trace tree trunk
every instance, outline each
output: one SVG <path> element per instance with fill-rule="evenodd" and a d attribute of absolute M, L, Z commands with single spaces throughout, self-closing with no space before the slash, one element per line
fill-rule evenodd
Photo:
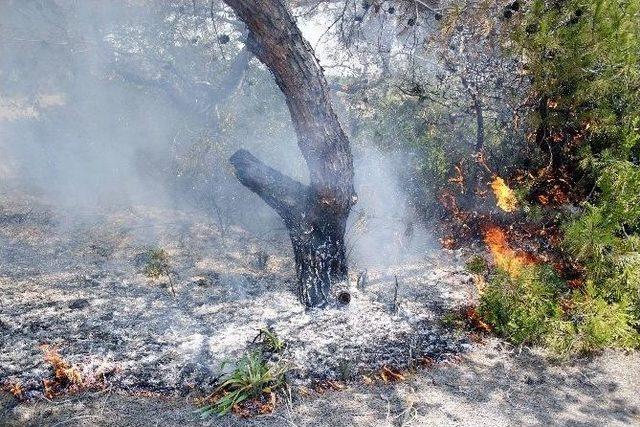
<path fill-rule="evenodd" d="M 482 103 L 477 97 L 474 100 L 474 107 L 476 118 L 476 122 L 477 126 L 476 131 L 476 142 L 474 148 L 474 153 L 475 159 L 473 175 L 473 187 L 471 191 L 474 197 L 486 187 L 483 183 L 484 167 L 484 121 Z"/>
<path fill-rule="evenodd" d="M 289 231 L 295 259 L 300 301 L 308 307 L 324 306 L 331 300 L 331 284 L 347 279 L 344 239 L 346 223 L 351 208 L 357 199 L 353 186 L 353 165 L 349 143 L 331 106 L 326 80 L 311 47 L 303 38 L 289 11 L 282 0 L 225 0 L 249 29 L 248 48 L 270 69 L 285 97 L 302 153 L 310 172 L 310 185 L 305 185 L 286 176 L 266 165 L 245 150 L 239 150 L 230 158 L 240 182 L 257 194 L 280 215 Z"/>
<path fill-rule="evenodd" d="M 476 121 L 476 141 L 474 145 L 474 161 L 471 165 L 469 177 L 466 186 L 466 196 L 463 201 L 463 208 L 470 210 L 477 208 L 477 195 L 482 193 L 485 188 L 483 181 L 485 168 L 484 161 L 484 141 L 485 137 L 483 105 L 479 93 L 475 93 L 465 78 L 461 76 L 461 81 L 464 87 L 467 91 L 473 103 L 473 108 Z"/>

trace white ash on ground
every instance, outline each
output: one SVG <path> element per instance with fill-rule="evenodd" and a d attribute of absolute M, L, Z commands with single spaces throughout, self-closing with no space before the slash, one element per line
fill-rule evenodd
<path fill-rule="evenodd" d="M 475 288 L 468 276 L 445 255 L 439 255 L 439 262 L 424 257 L 390 268 L 370 268 L 364 290 L 351 286 L 351 301 L 349 305 L 321 310 L 305 310 L 294 296 L 294 270 L 286 235 L 263 241 L 236 227 L 223 234 L 210 218 L 199 213 L 146 208 L 88 214 L 82 221 L 66 222 L 64 213 L 55 213 L 40 204 L 3 201 L 0 210 L 0 245 L 1 331 L 0 383 L 20 386 L 24 398 L 40 397 L 43 392 L 42 381 L 51 377 L 51 368 L 44 360 L 41 345 L 51 345 L 88 380 L 125 391 L 148 391 L 172 394 L 209 392 L 224 369 L 228 371 L 249 348 L 259 329 L 268 325 L 287 343 L 285 354 L 294 368 L 290 376 L 295 383 L 319 379 L 346 379 L 387 366 L 405 368 L 426 357 L 438 360 L 466 349 L 465 336 L 455 336 L 439 327 L 437 319 L 443 310 L 475 300 Z M 170 276 L 152 280 L 142 274 L 150 249 L 161 248 L 169 255 Z M 395 305 L 394 300 L 396 276 L 399 285 Z"/>

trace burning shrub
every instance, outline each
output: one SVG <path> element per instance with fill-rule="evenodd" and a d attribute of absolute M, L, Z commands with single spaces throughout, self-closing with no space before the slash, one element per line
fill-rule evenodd
<path fill-rule="evenodd" d="M 57 349 L 48 345 L 43 345 L 41 348 L 44 354 L 44 360 L 51 365 L 54 373 L 54 380 L 49 380 L 45 379 L 43 382 L 44 388 L 44 393 L 47 398 L 52 398 L 66 390 L 73 390 L 81 388 L 84 384 L 82 376 L 79 370 L 70 364 L 62 358 Z"/>
<path fill-rule="evenodd" d="M 514 191 L 506 185 L 505 181 L 500 177 L 495 177 L 491 184 L 492 189 L 496 198 L 497 206 L 506 212 L 512 212 L 517 209 L 518 201 Z"/>
<path fill-rule="evenodd" d="M 512 38 L 527 58 L 527 70 L 531 78 L 532 95 L 541 101 L 531 110 L 531 140 L 549 151 L 549 165 L 531 175 L 535 181 L 526 199 L 557 215 L 545 225 L 557 226 L 567 219 L 561 212 L 570 212 L 573 216 L 564 226 L 564 242 L 561 248 L 554 248 L 563 239 L 550 240 L 551 258 L 557 267 L 529 266 L 496 230 L 489 230 L 484 236 L 500 272 L 490 279 L 480 307 L 481 312 L 498 333 L 514 341 L 544 344 L 563 355 L 586 352 L 608 347 L 634 347 L 640 344 L 640 180 L 640 75 L 639 22 L 640 2 L 567 0 L 558 6 L 536 1 L 526 8 L 523 23 Z M 493 181 L 492 186 L 500 205 L 500 196 L 509 196 L 504 183 Z M 549 45 L 557 46 L 551 53 Z"/>
<path fill-rule="evenodd" d="M 521 272 L 525 267 L 534 264 L 534 259 L 529 254 L 512 249 L 508 243 L 506 233 L 498 227 L 493 226 L 488 228 L 485 232 L 485 241 L 490 251 L 496 266 L 503 271 L 514 277 L 519 276 Z"/>

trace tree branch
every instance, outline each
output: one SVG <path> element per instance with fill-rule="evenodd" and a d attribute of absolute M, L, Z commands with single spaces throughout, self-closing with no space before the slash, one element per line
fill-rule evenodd
<path fill-rule="evenodd" d="M 298 139 L 298 144 L 309 168 L 311 185 L 315 194 L 340 210 L 347 212 L 354 200 L 352 157 L 348 140 L 341 127 L 331 105 L 328 87 L 320 66 L 309 43 L 304 39 L 284 1 L 280 0 L 224 0 L 246 25 L 249 31 L 249 42 L 246 46 L 272 71 L 277 84 L 284 94 Z"/>
<path fill-rule="evenodd" d="M 235 175 L 241 183 L 259 196 L 281 216 L 287 226 L 299 226 L 302 221 L 309 191 L 307 186 L 291 178 L 268 166 L 255 157 L 247 150 L 242 149 L 237 151 L 231 156 L 230 161 L 235 169 Z"/>

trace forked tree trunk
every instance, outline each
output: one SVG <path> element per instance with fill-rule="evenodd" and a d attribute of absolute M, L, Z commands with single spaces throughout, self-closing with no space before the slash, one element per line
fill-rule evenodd
<path fill-rule="evenodd" d="M 353 165 L 349 143 L 331 106 L 326 80 L 311 47 L 303 38 L 291 14 L 282 0 L 224 0 L 247 26 L 249 31 L 248 47 L 272 72 L 285 97 L 297 136 L 299 147 L 306 161 L 310 176 L 310 185 L 305 185 L 286 176 L 263 163 L 245 150 L 239 150 L 230 158 L 241 183 L 257 194 L 281 216 L 289 231 L 294 253 L 298 283 L 299 300 L 308 307 L 324 306 L 331 300 L 331 284 L 347 279 L 344 239 L 345 228 L 350 209 L 357 199 L 353 186 Z"/>

